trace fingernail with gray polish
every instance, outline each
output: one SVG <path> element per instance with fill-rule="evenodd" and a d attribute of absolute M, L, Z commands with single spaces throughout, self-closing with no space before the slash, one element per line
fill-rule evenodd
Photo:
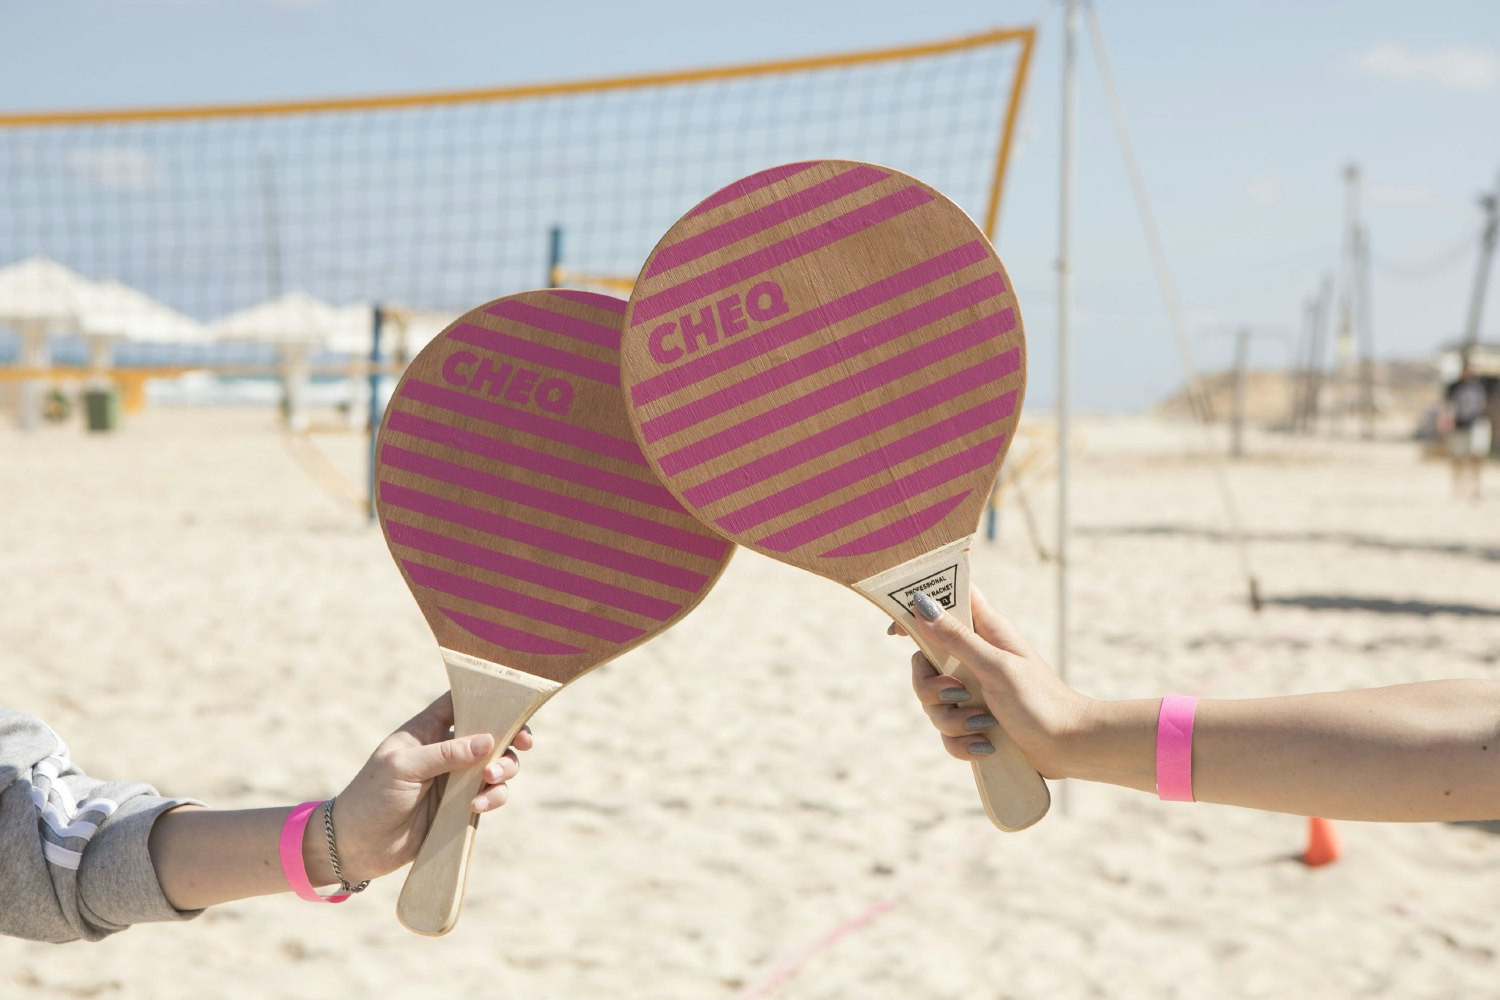
<path fill-rule="evenodd" d="M 946 703 L 960 703 L 969 700 L 971 696 L 966 689 L 959 687 L 950 687 L 943 689 L 940 693 L 940 700 Z"/>
<path fill-rule="evenodd" d="M 981 740 L 972 742 L 968 745 L 967 749 L 971 753 L 982 756 L 991 754 L 995 751 L 995 747 L 988 741 Z"/>
<path fill-rule="evenodd" d="M 925 621 L 931 622 L 936 621 L 943 613 L 942 608 L 924 592 L 918 591 L 913 598 L 912 605 Z"/>
<path fill-rule="evenodd" d="M 987 714 L 972 717 L 966 721 L 965 726 L 966 730 L 972 732 L 984 731 L 997 725 L 998 721 L 996 718 Z"/>

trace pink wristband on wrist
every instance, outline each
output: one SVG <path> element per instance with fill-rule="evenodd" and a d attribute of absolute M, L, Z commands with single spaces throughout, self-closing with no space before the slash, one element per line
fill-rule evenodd
<path fill-rule="evenodd" d="M 284 877 L 298 897 L 313 902 L 339 903 L 349 898 L 349 893 L 319 894 L 312 885 L 306 871 L 302 851 L 304 832 L 310 818 L 315 810 L 324 805 L 322 801 L 304 802 L 293 808 L 287 817 L 282 829 L 279 844 L 279 854 Z"/>
<path fill-rule="evenodd" d="M 1159 798 L 1164 801 L 1194 801 L 1192 775 L 1192 754 L 1194 719 L 1198 698 L 1189 696 L 1167 695 L 1161 701 L 1158 720 L 1156 750 L 1156 782 Z"/>

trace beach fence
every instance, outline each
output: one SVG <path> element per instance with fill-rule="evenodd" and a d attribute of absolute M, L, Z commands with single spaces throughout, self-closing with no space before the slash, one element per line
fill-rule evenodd
<path fill-rule="evenodd" d="M 93 327 L 76 289 L 1 288 L 0 387 L 23 418 L 63 376 L 131 380 L 129 369 L 170 377 L 187 369 L 283 380 L 289 413 L 299 420 L 297 385 L 316 377 L 372 378 L 375 390 L 351 398 L 353 424 L 374 426 L 383 384 L 447 319 L 492 298 L 547 284 L 625 293 L 660 235 L 701 198 L 736 178 L 778 163 L 829 156 L 868 160 L 914 174 L 954 198 L 993 239 L 1001 222 L 1005 178 L 1036 35 L 1022 26 L 892 48 L 613 78 L 459 91 L 204 107 L 0 113 L 0 268 L 26 266 L 31 274 L 64 269 L 78 283 L 115 286 L 138 294 L 139 321 L 95 344 L 86 362 L 67 353 Z M 167 343 L 143 355 L 139 345 L 150 338 Z"/>

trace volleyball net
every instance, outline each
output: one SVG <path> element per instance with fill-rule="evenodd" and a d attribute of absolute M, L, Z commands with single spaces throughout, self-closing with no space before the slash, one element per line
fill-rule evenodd
<path fill-rule="evenodd" d="M 1033 28 L 1018 28 L 893 49 L 685 72 L 473 91 L 239 106 L 0 115 L 0 269 L 44 257 L 93 282 L 118 283 L 203 324 L 291 295 L 336 306 L 378 303 L 451 315 L 504 294 L 550 283 L 624 292 L 661 234 L 698 200 L 737 177 L 782 162 L 829 156 L 874 161 L 913 174 L 957 201 L 993 237 L 999 223 L 1005 172 L 1034 41 Z M 0 327 L 14 326 L 18 312 L 0 301 Z"/>

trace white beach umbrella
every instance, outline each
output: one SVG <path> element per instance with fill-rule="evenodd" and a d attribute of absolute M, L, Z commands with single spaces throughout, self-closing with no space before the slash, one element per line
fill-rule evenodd
<path fill-rule="evenodd" d="M 55 331 L 76 330 L 78 305 L 92 284 L 89 279 L 40 254 L 0 268 L 0 325 L 14 327 L 21 335 L 19 363 L 23 368 L 44 369 L 51 365 L 49 335 Z M 17 410 L 20 426 L 24 429 L 34 428 L 40 421 L 44 382 L 29 380 L 20 384 Z"/>
<path fill-rule="evenodd" d="M 204 325 L 140 291 L 116 281 L 97 282 L 83 292 L 77 311 L 78 327 L 87 334 L 140 342 L 201 344 L 209 340 L 209 331 Z"/>
<path fill-rule="evenodd" d="M 428 344 L 444 329 L 457 318 L 457 314 L 415 310 L 402 310 L 398 319 L 403 325 L 404 339 L 401 343 L 408 356 L 412 356 Z"/>
<path fill-rule="evenodd" d="M 408 356 L 413 355 L 430 341 L 455 318 L 456 314 L 440 313 L 395 306 L 383 306 L 382 337 L 382 353 L 388 357 L 399 348 Z M 340 318 L 335 334 L 327 343 L 329 349 L 362 357 L 368 356 L 372 337 L 372 306 L 365 304 L 357 304 L 337 309 Z"/>
<path fill-rule="evenodd" d="M 0 268 L 0 324 L 33 329 L 76 328 L 79 304 L 94 286 L 91 281 L 63 265 L 44 256 L 34 256 Z"/>
<path fill-rule="evenodd" d="M 218 339 L 267 343 L 288 347 L 315 348 L 324 345 L 342 320 L 336 308 L 305 292 L 293 291 L 259 304 L 222 317 L 210 324 L 210 330 Z"/>
<path fill-rule="evenodd" d="M 356 303 L 336 308 L 329 336 L 324 345 L 328 350 L 357 355 L 368 354 L 372 334 L 373 320 L 373 306 L 367 303 Z"/>
<path fill-rule="evenodd" d="M 311 355 L 361 323 L 368 329 L 368 308 L 350 307 L 341 310 L 305 292 L 294 291 L 218 319 L 208 327 L 214 336 L 226 341 L 251 341 L 274 345 L 280 355 L 288 424 L 295 430 L 308 426 L 306 406 Z M 356 312 L 363 312 L 365 318 L 360 321 Z"/>

